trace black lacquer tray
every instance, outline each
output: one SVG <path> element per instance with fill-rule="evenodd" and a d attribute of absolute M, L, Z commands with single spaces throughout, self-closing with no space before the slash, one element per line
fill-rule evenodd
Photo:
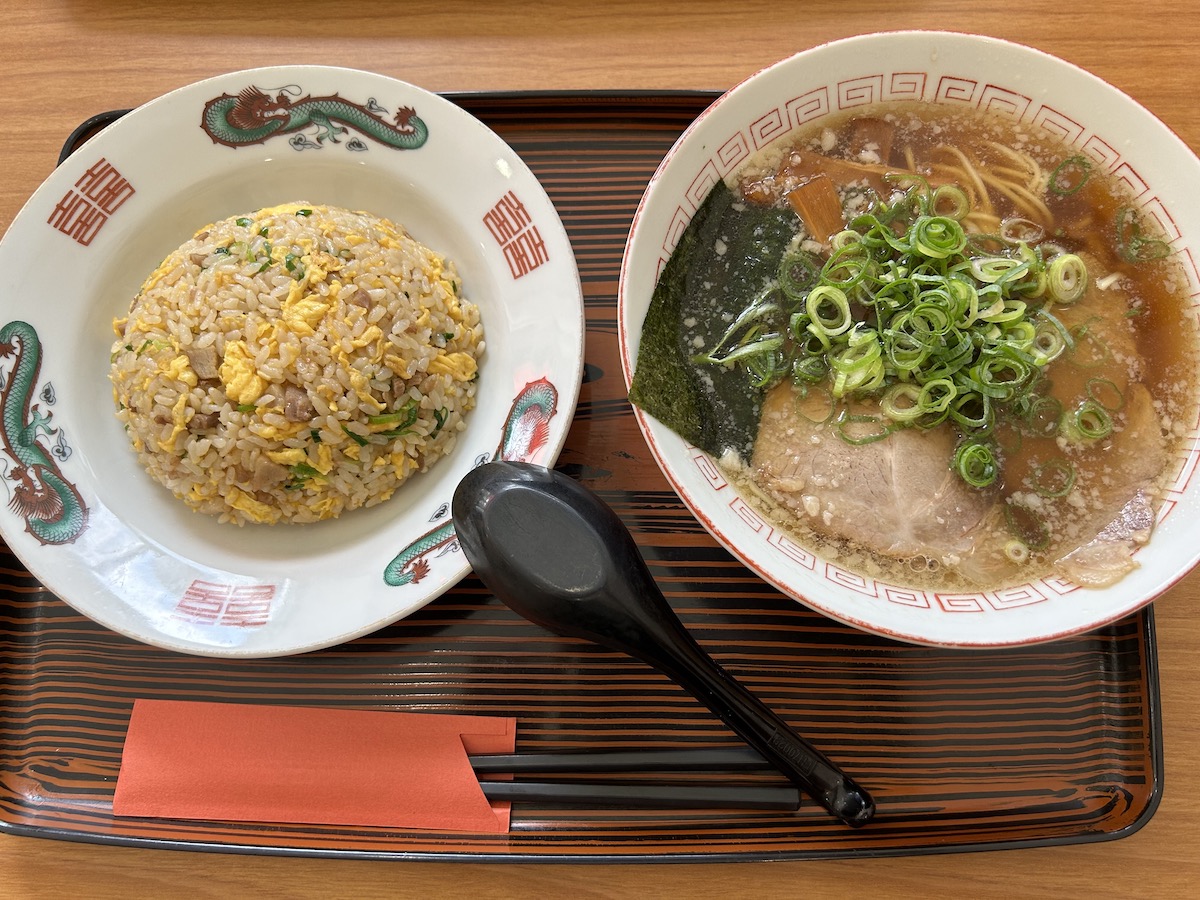
<path fill-rule="evenodd" d="M 737 745 L 736 737 L 692 698 L 643 664 L 588 644 L 557 638 L 520 619 L 470 578 L 419 613 L 363 639 L 299 657 L 242 661 L 189 657 L 135 643 L 86 620 L 40 586 L 0 544 L 0 830 L 17 834 L 166 848 L 371 858 L 503 861 L 726 861 L 907 854 L 1057 844 L 1121 838 L 1148 822 L 1160 799 L 1162 768 L 1157 665 L 1151 608 L 1096 632 L 1032 648 L 959 652 L 900 644 L 843 627 L 789 600 L 754 576 L 702 530 L 658 471 L 630 413 L 617 357 L 616 293 L 621 254 L 634 211 L 651 174 L 679 134 L 714 98 L 706 93 L 641 94 L 539 93 L 452 95 L 511 144 L 542 180 L 570 233 L 584 288 L 587 326 L 586 375 L 572 431 L 557 467 L 594 488 L 628 523 L 671 603 L 694 634 L 720 662 L 872 791 L 880 807 L 875 821 L 861 831 L 843 827 L 812 802 L 797 813 L 710 811 L 694 812 L 515 806 L 508 836 L 393 831 L 384 829 L 113 818 L 111 803 L 130 708 L 137 697 L 516 715 L 519 750 Z M 68 142 L 67 151 L 116 113 L 86 123 Z M 772 780 L 770 775 L 731 775 L 719 780 Z"/>

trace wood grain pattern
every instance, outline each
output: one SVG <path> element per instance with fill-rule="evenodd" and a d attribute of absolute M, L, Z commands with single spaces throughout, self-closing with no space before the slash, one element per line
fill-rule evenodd
<path fill-rule="evenodd" d="M 178 3 L 169 8 L 135 0 L 54 0 L 38 4 L 2 3 L 8 44 L 0 60 L 0 104 L 5 165 L 0 181 L 0 228 L 5 227 L 51 167 L 63 135 L 96 110 L 133 105 L 201 77 L 242 67 L 302 61 L 366 67 L 438 90 L 533 89 L 721 89 L 791 52 L 834 38 L 884 27 L 947 27 L 1020 40 L 1062 56 L 1113 82 L 1154 111 L 1193 148 L 1200 148 L 1200 122 L 1194 118 L 1194 73 L 1200 60 L 1200 21 L 1166 0 L 1140 3 L 1132 19 L 1127 5 L 1099 0 L 1084 15 L 1047 0 L 1032 0 L 1018 8 L 936 0 L 898 10 L 895 4 L 872 0 L 854 4 L 816 0 L 782 13 L 778 4 L 529 2 L 520 6 L 411 2 L 399 13 L 393 4 L 365 0 L 331 14 L 325 4 L 258 4 L 255 18 L 221 15 L 209 5 Z M 427 862 L 384 865 L 368 862 L 176 853 L 66 843 L 0 834 L 0 897 L 42 897 L 227 896 L 325 897 L 442 896 L 752 896 L 945 893 L 996 897 L 1024 889 L 1064 896 L 1112 893 L 1185 897 L 1200 878 L 1200 812 L 1192 799 L 1200 777 L 1200 694 L 1192 673 L 1200 646 L 1200 628 L 1195 615 L 1200 579 L 1192 575 L 1158 602 L 1155 609 L 1165 754 L 1162 802 L 1145 829 L 1121 840 L 1001 853 L 787 863 L 687 866 L 456 865 Z M 686 524 L 653 468 L 621 485 L 631 498 L 609 497 L 636 513 L 640 540 L 681 553 L 693 535 L 667 533 Z M 634 427 L 612 429 L 615 404 L 598 403 L 593 418 L 577 423 L 603 455 L 569 463 L 613 472 L 642 440 Z M 615 276 L 604 273 L 612 252 L 575 236 L 583 275 L 615 296 Z M 685 585 L 710 579 L 721 562 L 691 558 L 655 572 Z M 19 617 L 26 650 L 50 639 L 27 605 L 0 618 L 4 631 Z M 112 730 L 112 713 L 93 700 L 85 717 L 98 734 Z M 39 669 L 44 684 L 70 684 L 71 673 L 55 661 Z M 70 650 L 100 652 L 96 639 L 75 636 Z M 0 679 L 33 675 L 0 662 Z M 708 622 L 703 610 L 687 608 L 688 624 Z M 1103 669 L 1112 655 L 1112 644 L 1089 663 Z M 1097 696 L 1091 703 L 1128 708 L 1124 700 Z M 962 671 L 949 668 L 945 686 L 952 694 Z M 32 603 L 32 585 L 18 583 L 15 595 Z M 108 684 L 77 688 L 92 698 L 109 690 Z M 707 642 L 724 633 L 715 621 L 702 634 Z M 598 330 L 595 342 L 608 341 L 614 355 L 616 335 Z M 85 768 L 76 774 L 82 783 L 98 776 Z M 54 708 L 44 706 L 36 715 L 53 718 Z M 338 686 L 350 698 L 359 688 Z"/>

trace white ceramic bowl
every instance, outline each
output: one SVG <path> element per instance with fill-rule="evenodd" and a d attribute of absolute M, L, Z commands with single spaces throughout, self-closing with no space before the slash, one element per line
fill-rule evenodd
<path fill-rule="evenodd" d="M 27 203 L 0 243 L 0 326 L 9 339 L 0 356 L 4 414 L 0 452 L 0 531 L 37 579 L 81 612 L 127 636 L 183 652 L 220 656 L 271 656 L 316 649 L 373 631 L 426 605 L 470 571 L 450 525 L 449 506 L 455 484 L 478 462 L 499 454 L 549 464 L 564 443 L 582 377 L 583 299 L 571 246 L 550 199 L 517 154 L 482 123 L 441 97 L 388 77 L 347 69 L 299 66 L 235 72 L 179 89 L 138 108 L 88 141 L 53 173 Z M 114 317 L 125 313 L 138 286 L 166 255 L 209 221 L 292 200 L 362 209 L 399 221 L 419 240 L 456 261 L 466 296 L 480 307 L 486 343 L 475 407 L 451 454 L 378 506 L 312 525 L 238 528 L 190 511 L 142 471 L 114 414 L 107 375 Z M 29 475 L 63 495 L 69 508 L 52 522 L 34 522 L 8 505 Z M 246 108 L 230 128 L 224 109 L 239 102 Z"/>
<path fill-rule="evenodd" d="M 1125 94 L 1083 70 L 1037 50 L 991 38 L 956 33 L 900 32 L 860 36 L 813 48 L 763 70 L 718 99 L 679 139 L 652 179 L 637 212 L 623 262 L 619 292 L 620 347 L 627 385 L 632 378 L 642 324 L 657 277 L 694 212 L 716 181 L 737 170 L 751 154 L 795 128 L 872 102 L 902 99 L 989 110 L 1061 138 L 1130 185 L 1143 212 L 1160 222 L 1186 272 L 1193 308 L 1200 305 L 1200 160 L 1161 122 Z M 664 474 L 698 519 L 725 547 L 777 588 L 820 612 L 858 628 L 909 642 L 962 647 L 993 647 L 1040 642 L 1090 630 L 1141 608 L 1181 578 L 1200 558 L 1200 483 L 1191 477 L 1200 459 L 1200 426 L 1195 426 L 1184 453 L 1170 463 L 1177 475 L 1163 505 L 1152 541 L 1135 555 L 1140 566 L 1113 587 L 1093 591 L 1053 578 L 982 593 L 938 593 L 861 577 L 811 553 L 763 520 L 735 491 L 709 456 L 690 446 L 656 420 L 637 409 L 638 422 Z"/>

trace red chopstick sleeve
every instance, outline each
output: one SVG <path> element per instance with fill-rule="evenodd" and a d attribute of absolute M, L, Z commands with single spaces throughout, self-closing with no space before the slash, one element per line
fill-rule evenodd
<path fill-rule="evenodd" d="M 488 803 L 468 760 L 468 754 L 511 753 L 515 747 L 515 718 L 181 701 L 136 700 L 131 716 L 113 803 L 113 815 L 169 818 L 365 826 L 507 833 L 510 809 L 507 803 Z"/>

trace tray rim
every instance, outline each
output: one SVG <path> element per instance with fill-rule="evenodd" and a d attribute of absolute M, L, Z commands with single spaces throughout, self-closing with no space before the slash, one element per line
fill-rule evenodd
<path fill-rule="evenodd" d="M 1153 602 L 1133 614 L 1141 620 L 1144 652 L 1142 662 L 1147 707 L 1145 716 L 1151 775 L 1146 803 L 1136 819 L 1114 831 L 1085 831 L 1064 836 L 986 841 L 957 845 L 873 848 L 702 853 L 691 852 L 643 854 L 611 853 L 584 855 L 529 852 L 513 853 L 394 851 L 291 847 L 246 843 L 225 843 L 213 840 L 185 841 L 130 835 L 73 831 L 62 827 L 19 824 L 0 817 L 0 836 L 36 837 L 75 843 L 180 851 L 310 858 L 373 860 L 395 862 L 464 862 L 488 864 L 553 864 L 564 865 L 730 863 L 923 856 L 1109 842 L 1126 838 L 1140 830 L 1152 819 L 1162 801 L 1164 785 L 1164 755 L 1160 676 Z M 478 90 L 435 92 L 454 103 L 467 103 L 473 100 L 583 102 L 649 101 L 678 99 L 715 100 L 724 92 L 716 89 L 593 89 Z M 130 111 L 132 107 L 101 111 L 83 120 L 66 138 L 56 164 L 60 164 L 96 132 Z M 0 592 L 0 606 L 8 598 Z"/>

